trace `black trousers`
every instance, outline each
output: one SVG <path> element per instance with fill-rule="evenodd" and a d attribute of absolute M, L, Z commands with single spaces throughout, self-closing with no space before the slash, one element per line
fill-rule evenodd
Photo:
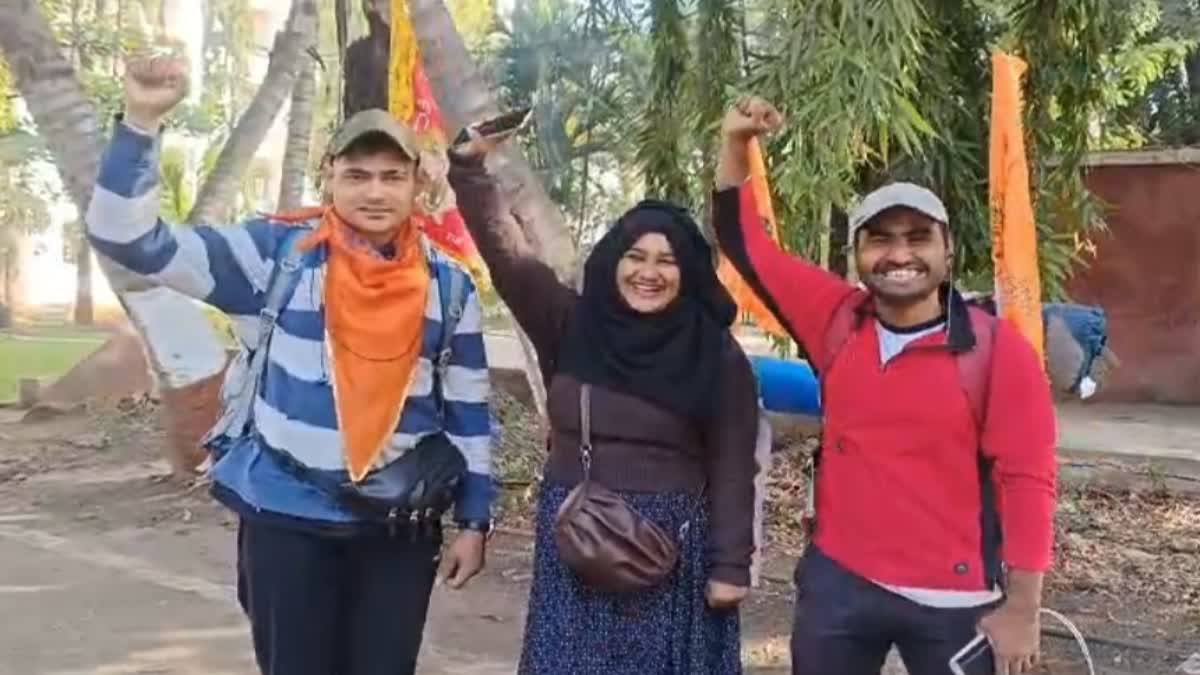
<path fill-rule="evenodd" d="M 397 537 L 373 536 L 338 538 L 242 519 L 238 533 L 238 598 L 250 621 L 256 658 L 262 675 L 411 675 L 415 673 L 441 542 L 440 534 L 415 538 L 400 532 Z"/>
<path fill-rule="evenodd" d="M 925 607 L 858 577 L 810 545 L 797 569 L 796 578 L 798 595 L 791 645 L 793 675 L 879 675 L 892 645 L 896 646 L 910 675 L 950 675 L 949 659 L 975 638 L 977 621 L 992 607 L 945 609 Z M 961 664 L 966 675 L 993 675 L 993 655 L 985 644 Z"/>

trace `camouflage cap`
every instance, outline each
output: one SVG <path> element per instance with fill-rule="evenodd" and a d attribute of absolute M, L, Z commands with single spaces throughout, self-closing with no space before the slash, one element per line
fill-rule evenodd
<path fill-rule="evenodd" d="M 335 135 L 329 148 L 328 157 L 335 158 L 341 155 L 357 140 L 370 134 L 378 133 L 386 136 L 396 143 L 399 149 L 411 159 L 418 159 L 420 150 L 416 135 L 408 126 L 396 119 L 387 111 L 377 108 L 363 110 L 350 117 L 341 127 Z"/>

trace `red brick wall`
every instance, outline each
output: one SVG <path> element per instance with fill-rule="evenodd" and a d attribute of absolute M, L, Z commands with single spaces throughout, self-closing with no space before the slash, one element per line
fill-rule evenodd
<path fill-rule="evenodd" d="M 1101 166 L 1092 168 L 1087 184 L 1108 205 L 1107 216 L 1110 232 L 1096 238 L 1097 255 L 1088 268 L 1080 270 L 1069 286 L 1074 301 L 1104 307 L 1110 323 L 1110 346 L 1122 362 L 1106 382 L 1102 395 L 1105 400 L 1174 403 L 1200 403 L 1200 165 L 1160 164 L 1136 166 Z"/>

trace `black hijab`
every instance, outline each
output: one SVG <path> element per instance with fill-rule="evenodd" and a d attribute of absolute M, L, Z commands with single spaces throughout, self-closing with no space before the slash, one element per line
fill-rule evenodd
<path fill-rule="evenodd" d="M 631 394 L 695 420 L 713 414 L 719 401 L 721 358 L 730 327 L 736 315 L 736 305 L 718 279 L 709 246 L 687 210 L 665 201 L 645 200 L 623 215 L 595 246 L 585 264 L 583 293 L 572 315 L 559 357 L 559 368 L 584 382 Z M 622 298 L 616 280 L 617 264 L 639 238 L 648 233 L 660 233 L 668 239 L 680 270 L 680 294 L 663 310 L 649 315 L 633 310 Z"/>

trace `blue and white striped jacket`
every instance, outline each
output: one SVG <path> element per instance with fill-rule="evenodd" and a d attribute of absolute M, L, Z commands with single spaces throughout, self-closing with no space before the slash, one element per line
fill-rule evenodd
<path fill-rule="evenodd" d="M 215 494 L 230 507 L 248 517 L 263 513 L 317 523 L 352 524 L 358 517 L 314 486 L 295 478 L 265 446 L 285 452 L 308 466 L 344 479 L 346 474 L 334 400 L 323 310 L 324 246 L 307 253 L 296 290 L 281 313 L 271 341 L 265 375 L 253 407 L 253 433 L 221 454 L 212 469 Z M 102 164 L 85 223 L 94 249 L 130 271 L 211 305 L 230 316 L 243 349 L 257 345 L 259 314 L 284 229 L 292 226 L 261 218 L 226 227 L 169 227 L 159 219 L 158 141 L 119 122 Z M 441 305 L 437 283 L 430 284 L 425 314 L 424 343 L 418 369 L 391 445 L 379 462 L 381 466 L 397 458 L 424 437 L 442 430 L 467 458 L 468 472 L 455 506 L 456 519 L 488 520 L 495 493 L 490 461 L 489 386 L 479 295 L 464 268 L 427 245 L 426 254 L 431 266 L 445 266 L 464 277 L 465 306 L 451 343 L 452 353 L 443 388 L 446 410 L 444 430 L 432 395 L 434 362 L 441 334 Z M 229 377 L 237 377 L 244 359 L 239 359 Z"/>

